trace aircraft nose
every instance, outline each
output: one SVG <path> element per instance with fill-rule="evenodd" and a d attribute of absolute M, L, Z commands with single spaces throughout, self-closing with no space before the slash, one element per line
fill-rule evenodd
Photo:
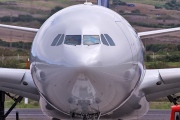
<path fill-rule="evenodd" d="M 135 74 L 138 72 L 138 68 L 131 63 L 133 62 L 120 63 L 123 62 L 118 59 L 116 54 L 109 54 L 114 52 L 114 49 L 105 51 L 101 45 L 89 46 L 72 46 L 68 45 L 64 47 L 60 56 L 57 62 L 57 64 L 54 62 L 45 63 L 41 62 L 36 62 L 34 71 L 33 76 L 35 82 L 39 90 L 42 94 L 45 99 L 54 106 L 58 109 L 67 112 L 71 109 L 71 110 L 75 110 L 79 113 L 84 112 L 93 113 L 97 110 L 100 110 L 104 112 L 107 112 L 112 109 L 121 104 L 129 95 L 134 88 L 135 84 L 137 83 L 133 81 L 139 79 L 139 73 Z M 110 107 L 106 108 L 109 103 L 111 103 Z"/>
<path fill-rule="evenodd" d="M 36 74 L 37 80 L 35 78 L 35 81 L 41 93 L 46 94 L 45 98 L 53 105 L 59 109 L 68 112 L 70 108 L 77 109 L 77 113 L 85 112 L 94 113 L 94 110 L 102 110 L 106 112 L 110 109 L 112 109 L 121 104 L 129 95 L 133 88 L 134 84 L 133 79 L 137 79 L 139 76 L 135 74 L 135 71 L 139 71 L 137 69 L 127 63 L 126 65 L 121 65 L 117 67 L 116 66 L 108 67 L 91 67 L 87 66 L 87 65 L 83 67 L 84 64 L 79 64 L 75 67 L 71 67 L 54 65 L 49 65 L 39 64 Z M 111 106 L 107 108 L 108 103 L 111 103 Z"/>

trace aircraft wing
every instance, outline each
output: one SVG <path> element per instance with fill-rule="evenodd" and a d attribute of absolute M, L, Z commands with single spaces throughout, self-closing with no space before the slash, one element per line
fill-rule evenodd
<path fill-rule="evenodd" d="M 8 25 L 0 24 L 0 28 L 8 29 L 13 30 L 23 31 L 30 32 L 37 33 L 39 29 L 33 28 L 24 27 L 16 26 Z"/>
<path fill-rule="evenodd" d="M 20 69 L 12 69 L 4 68 L 0 68 L 0 90 L 3 91 L 10 93 L 11 93 L 22 96 L 22 97 L 26 97 L 31 99 L 36 100 L 38 101 L 39 99 L 39 94 L 36 87 L 34 83 L 31 75 L 30 70 Z"/>
<path fill-rule="evenodd" d="M 155 37 L 164 35 L 168 33 L 176 32 L 180 31 L 180 27 L 175 28 L 165 29 L 160 30 L 156 30 L 143 32 L 139 32 L 138 35 L 141 39 Z"/>
<path fill-rule="evenodd" d="M 169 33 L 180 31 L 180 27 L 176 28 L 173 28 L 160 30 L 148 31 L 144 32 L 140 32 L 138 33 L 139 37 L 143 39 L 144 38 L 154 37 L 162 35 Z M 37 33 L 39 29 L 33 28 L 24 27 L 16 26 L 8 25 L 0 24 L 0 28 L 2 28 L 14 30 L 23 31 Z"/>
<path fill-rule="evenodd" d="M 171 69 L 158 69 L 146 70 L 146 73 L 142 82 L 140 86 L 140 90 L 143 92 L 147 99 L 149 101 L 162 97 L 166 97 L 166 96 L 180 92 L 180 68 L 173 68 Z"/>

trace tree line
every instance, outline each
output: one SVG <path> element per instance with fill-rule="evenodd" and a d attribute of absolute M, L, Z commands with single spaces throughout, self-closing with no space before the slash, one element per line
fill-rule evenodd
<path fill-rule="evenodd" d="M 146 51 L 159 52 L 175 52 L 179 51 L 180 53 L 180 44 L 148 44 L 150 45 L 146 45 Z"/>
<path fill-rule="evenodd" d="M 177 44 L 149 44 L 151 45 L 146 45 L 146 52 L 147 50 L 146 59 L 148 62 L 156 61 L 171 62 L 180 62 L 180 44 L 175 45 Z"/>
<path fill-rule="evenodd" d="M 167 9 L 170 10 L 180 10 L 180 2 L 177 2 L 177 0 L 172 0 L 168 2 L 163 6 Z"/>
<path fill-rule="evenodd" d="M 0 39 L 0 46 L 4 47 L 8 47 L 12 46 L 10 47 L 20 48 L 27 49 L 31 49 L 32 42 L 21 42 L 23 41 L 15 42 L 10 42 L 12 43 L 5 41 L 4 41 Z"/>

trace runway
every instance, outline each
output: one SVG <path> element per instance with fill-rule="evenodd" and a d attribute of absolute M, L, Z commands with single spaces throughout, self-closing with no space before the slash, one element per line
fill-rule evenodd
<path fill-rule="evenodd" d="M 49 118 L 44 115 L 40 109 L 15 109 L 15 111 L 14 109 L 8 117 L 7 120 L 15 120 L 16 116 L 14 115 L 16 115 L 16 111 L 20 112 L 19 113 L 19 116 L 20 120 L 50 120 Z M 169 120 L 170 118 L 170 110 L 149 110 L 149 111 L 145 116 L 140 119 L 135 119 L 138 120 Z"/>
<path fill-rule="evenodd" d="M 170 120 L 170 110 L 149 110 L 147 114 L 140 119 L 136 119 L 139 120 Z"/>

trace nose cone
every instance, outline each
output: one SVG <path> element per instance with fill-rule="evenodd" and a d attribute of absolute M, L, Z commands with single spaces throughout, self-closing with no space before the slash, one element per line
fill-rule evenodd
<path fill-rule="evenodd" d="M 103 114 L 111 111 L 121 104 L 130 94 L 134 87 L 137 81 L 133 81 L 138 79 L 139 75 L 138 71 L 138 66 L 135 66 L 130 63 L 122 64 L 115 66 L 98 66 L 94 65 L 96 56 L 89 59 L 82 59 L 84 60 L 78 59 L 69 60 L 65 63 L 67 64 L 74 61 L 75 62 L 67 66 L 50 64 L 38 63 L 33 67 L 34 69 L 32 73 L 33 74 L 33 78 L 39 90 L 43 96 L 49 103 L 51 105 L 57 109 L 66 113 L 74 112 L 79 113 L 96 113 L 100 110 Z M 89 57 L 85 55 L 83 56 L 79 55 L 85 52 L 80 52 L 66 57 L 69 58 L 84 58 Z M 86 64 L 90 62 L 92 64 Z M 71 53 L 71 51 L 68 52 Z"/>

